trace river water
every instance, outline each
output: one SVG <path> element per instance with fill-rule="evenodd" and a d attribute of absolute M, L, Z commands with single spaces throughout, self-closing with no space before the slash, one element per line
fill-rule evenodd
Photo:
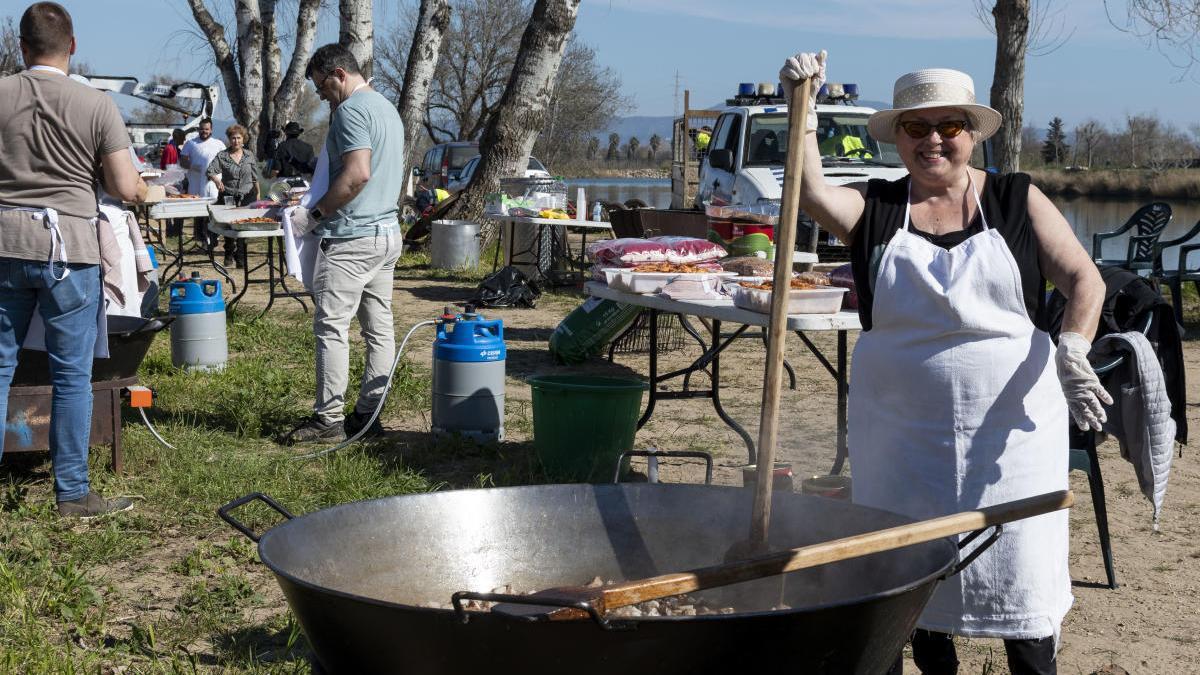
<path fill-rule="evenodd" d="M 1117 229 L 1142 205 L 1153 199 L 1118 199 L 1083 197 L 1074 198 L 1051 197 L 1062 213 L 1087 251 L 1091 252 L 1093 234 Z M 624 202 L 630 199 L 639 199 L 654 208 L 669 208 L 671 195 L 669 179 L 567 179 L 569 194 L 573 196 L 577 187 L 583 188 L 589 201 L 596 200 Z M 1200 220 L 1200 201 L 1165 200 L 1173 209 L 1173 218 L 1162 238 L 1167 239 L 1181 236 Z M 1103 254 L 1109 258 L 1123 256 L 1126 249 L 1126 236 L 1105 241 Z M 1177 260 L 1176 249 L 1168 249 L 1164 255 L 1164 264 L 1169 269 L 1175 269 Z M 1200 243 L 1199 238 L 1191 243 Z"/>

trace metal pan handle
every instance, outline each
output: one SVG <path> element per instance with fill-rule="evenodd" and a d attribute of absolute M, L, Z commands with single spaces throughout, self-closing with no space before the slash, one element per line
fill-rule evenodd
<path fill-rule="evenodd" d="M 703 459 L 706 465 L 705 480 L 705 485 L 711 485 L 713 468 L 713 459 L 711 454 L 703 451 L 665 451 L 654 449 L 652 450 L 633 450 L 622 453 L 619 458 L 614 473 L 613 483 L 619 483 L 621 466 L 628 457 L 636 457 L 659 458 L 666 457 L 693 458 Z"/>
<path fill-rule="evenodd" d="M 532 608 L 559 607 L 575 609 L 586 612 L 593 621 L 606 630 L 611 630 L 625 627 L 624 622 L 613 622 L 604 617 L 593 604 L 587 601 L 581 601 L 522 595 L 472 592 L 468 591 L 460 591 L 452 594 L 452 603 L 459 621 L 464 624 L 468 623 L 471 615 L 462 604 L 464 600 L 476 600 L 527 606 Z M 513 608 L 508 611 L 497 611 L 493 608 L 492 614 L 519 621 L 531 622 L 544 621 L 547 613 L 535 609 L 527 613 Z"/>
<path fill-rule="evenodd" d="M 980 555 L 997 541 L 1001 534 L 1003 527 L 1000 523 L 991 528 L 992 532 L 986 539 L 956 564 L 945 574 L 938 579 L 941 581 L 958 574 L 969 565 Z M 958 543 L 958 550 L 962 550 L 990 528 L 982 528 L 972 532 Z"/>
<path fill-rule="evenodd" d="M 256 492 L 236 499 L 218 508 L 217 513 L 224 521 L 253 541 L 258 542 L 260 538 L 254 531 L 232 516 L 231 511 L 255 500 L 261 501 L 287 519 L 294 519 L 294 515 L 268 495 Z"/>

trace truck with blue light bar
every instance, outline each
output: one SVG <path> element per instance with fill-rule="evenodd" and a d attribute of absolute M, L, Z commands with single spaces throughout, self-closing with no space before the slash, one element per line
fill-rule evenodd
<path fill-rule="evenodd" d="M 672 173 L 672 208 L 703 208 L 704 203 L 752 205 L 781 200 L 788 137 L 787 103 L 780 84 L 773 83 L 742 83 L 733 97 L 717 110 L 689 111 L 676 121 Z M 819 90 L 817 102 L 819 146 L 825 178 L 833 184 L 851 184 L 876 178 L 895 180 L 907 174 L 894 145 L 876 140 L 868 132 L 867 119 L 876 110 L 856 105 L 859 94 L 857 85 L 849 83 L 827 83 Z M 707 148 L 695 149 L 695 132 L 687 128 L 697 123 L 693 118 L 707 122 L 715 116 Z M 803 215 L 796 241 L 805 242 L 805 223 L 811 228 L 811 221 Z"/>

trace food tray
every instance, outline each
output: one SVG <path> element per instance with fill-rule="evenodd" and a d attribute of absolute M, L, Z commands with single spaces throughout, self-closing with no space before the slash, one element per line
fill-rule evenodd
<path fill-rule="evenodd" d="M 258 208 L 232 208 L 221 206 L 210 208 L 211 217 L 214 222 L 224 228 L 242 231 L 271 231 L 280 229 L 282 223 L 277 220 L 271 223 L 235 223 L 231 221 L 255 217 L 269 217 L 278 219 L 278 209 Z"/>
<path fill-rule="evenodd" d="M 207 208 L 207 206 L 216 202 L 216 198 L 181 198 L 168 196 L 155 204 L 155 208 L 156 212 L 166 216 L 178 213 L 192 213 L 198 208 Z"/>
<path fill-rule="evenodd" d="M 841 287 L 823 287 L 819 288 L 790 290 L 787 314 L 832 314 L 840 311 L 844 294 L 848 289 Z M 736 307 L 769 315 L 771 308 L 772 291 L 748 288 L 735 284 L 729 286 Z"/>
<path fill-rule="evenodd" d="M 604 272 L 607 284 L 613 289 L 640 294 L 657 293 L 669 282 L 676 279 L 726 278 L 736 276 L 731 272 L 676 273 L 668 272 L 636 272 L 630 269 L 618 268 L 605 268 Z"/>

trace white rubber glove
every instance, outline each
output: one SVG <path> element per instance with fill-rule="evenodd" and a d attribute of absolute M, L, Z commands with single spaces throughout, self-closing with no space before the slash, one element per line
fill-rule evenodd
<path fill-rule="evenodd" d="M 1102 385 L 1087 359 L 1087 355 L 1091 348 L 1091 342 L 1077 333 L 1066 332 L 1060 334 L 1056 357 L 1057 372 L 1073 419 L 1078 428 L 1085 431 L 1090 428 L 1095 431 L 1102 431 L 1102 425 L 1107 419 L 1102 404 L 1110 406 L 1113 402 L 1112 398 Z"/>
<path fill-rule="evenodd" d="M 298 236 L 302 236 L 308 233 L 318 224 L 310 215 L 310 210 L 302 206 L 294 206 L 286 209 L 285 214 L 290 224 L 292 231 Z"/>
<path fill-rule="evenodd" d="M 803 52 L 788 58 L 781 69 L 779 75 L 785 96 L 790 100 L 791 92 L 798 82 L 805 79 L 809 80 L 810 90 L 808 104 L 807 127 L 808 131 L 816 131 L 818 127 L 818 120 L 816 110 L 816 103 L 817 93 L 825 81 L 826 70 L 827 52 L 823 50 L 818 53 Z"/>

